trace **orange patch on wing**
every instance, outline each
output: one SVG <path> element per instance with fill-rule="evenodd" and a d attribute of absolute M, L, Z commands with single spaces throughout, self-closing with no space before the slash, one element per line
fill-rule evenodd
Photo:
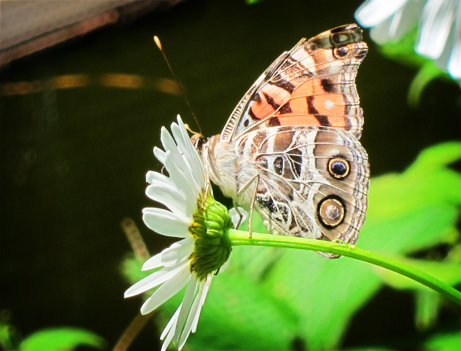
<path fill-rule="evenodd" d="M 294 115 L 299 115 L 304 114 L 302 115 L 310 114 L 308 113 L 308 109 L 307 100 L 304 98 L 300 99 L 292 99 L 288 102 L 290 102 L 291 114 Z M 283 116 L 289 116 L 290 114 L 289 112 L 288 114 L 284 114 Z"/>
<path fill-rule="evenodd" d="M 294 92 L 293 94 L 293 98 L 300 97 L 305 97 L 315 95 L 322 93 L 324 93 L 324 91 L 320 84 L 320 80 L 318 79 L 313 79 L 315 80 L 310 80 L 305 82 L 298 87 Z"/>
<path fill-rule="evenodd" d="M 275 103 L 281 106 L 291 98 L 291 94 L 287 91 L 286 90 L 274 85 L 267 85 L 260 91 L 265 93 L 268 95 L 273 99 Z"/>
<path fill-rule="evenodd" d="M 267 102 L 263 97 L 261 102 L 256 102 L 256 101 L 251 104 L 251 110 L 256 118 L 261 119 L 263 119 L 268 116 L 272 114 L 273 114 L 274 110 L 271 105 L 267 103 Z"/>
<path fill-rule="evenodd" d="M 308 126 L 312 125 L 313 126 L 320 126 L 320 124 L 318 120 L 312 115 L 297 116 L 283 115 L 278 117 L 281 126 L 300 126 L 304 125 Z"/>
<path fill-rule="evenodd" d="M 259 119 L 263 119 L 273 114 L 275 110 L 273 106 L 269 103 L 265 96 L 266 95 L 277 105 L 281 106 L 291 97 L 290 93 L 283 89 L 276 86 L 271 85 L 267 85 L 260 91 L 259 95 L 261 98 L 261 102 L 254 101 L 251 105 L 251 109 L 254 115 Z"/>
<path fill-rule="evenodd" d="M 347 117 L 343 116 L 328 116 L 328 120 L 329 120 L 331 126 L 334 127 L 341 129 L 346 129 L 347 123 Z"/>
<path fill-rule="evenodd" d="M 340 94 L 327 94 L 323 95 L 319 95 L 314 97 L 313 103 L 315 108 L 318 112 L 318 114 L 327 115 L 344 115 L 345 111 L 344 107 L 345 103 L 343 96 Z"/>

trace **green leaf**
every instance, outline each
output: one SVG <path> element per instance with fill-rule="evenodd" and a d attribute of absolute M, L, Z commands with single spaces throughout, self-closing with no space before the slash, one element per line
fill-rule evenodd
<path fill-rule="evenodd" d="M 424 346 L 426 351 L 447 351 L 460 350 L 461 331 L 456 333 L 438 334 L 431 338 L 426 342 Z"/>
<path fill-rule="evenodd" d="M 370 269 L 367 265 L 357 261 L 344 258 L 328 261 L 324 258 L 311 252 L 290 252 L 284 249 L 279 260 L 274 267 L 266 284 L 266 289 L 269 289 L 280 298 L 292 309 L 298 313 L 299 317 L 298 332 L 304 339 L 309 349 L 333 349 L 338 347 L 341 336 L 347 327 L 348 322 L 357 309 L 376 293 L 380 284 L 380 280 Z"/>
<path fill-rule="evenodd" d="M 142 266 L 143 262 L 136 258 L 134 254 L 129 254 L 122 262 L 122 264 L 120 268 L 121 272 L 126 279 L 131 285 L 151 274 L 155 271 L 153 270 L 145 271 L 141 271 Z"/>
<path fill-rule="evenodd" d="M 97 335 L 91 332 L 82 329 L 65 327 L 66 328 L 55 328 L 42 330 L 34 333 L 22 341 L 20 345 L 20 351 L 35 351 L 39 350 L 56 351 L 67 351 L 73 350 L 78 346 L 82 345 L 89 346 L 96 348 L 102 348 L 105 343 L 103 339 Z"/>
<path fill-rule="evenodd" d="M 10 318 L 11 316 L 10 312 L 6 310 L 2 310 L 0 313 L 0 349 L 7 351 L 16 350 L 19 343 L 21 337 L 16 328 L 9 323 Z"/>
<path fill-rule="evenodd" d="M 440 305 L 441 299 L 440 295 L 432 291 L 416 291 L 416 313 L 415 318 L 416 326 L 418 330 L 425 330 L 433 326 L 436 322 Z"/>

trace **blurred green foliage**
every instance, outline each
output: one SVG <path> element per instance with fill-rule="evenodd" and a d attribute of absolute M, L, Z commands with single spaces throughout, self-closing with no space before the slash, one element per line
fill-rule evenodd
<path fill-rule="evenodd" d="M 101 349 L 104 344 L 104 340 L 94 333 L 82 329 L 74 328 L 65 327 L 61 328 L 53 328 L 41 330 L 32 334 L 22 341 L 19 348 L 20 351 L 35 351 L 39 350 L 58 351 L 66 351 L 74 350 L 77 346 L 86 345 Z"/>
<path fill-rule="evenodd" d="M 0 318 L 0 349 L 7 351 L 71 351 L 80 346 L 84 346 L 92 348 L 102 349 L 106 344 L 102 338 L 92 332 L 78 328 L 64 327 L 50 328 L 37 331 L 22 339 L 19 332 L 9 322 L 10 316 L 8 311 L 2 311 Z"/>
<path fill-rule="evenodd" d="M 419 71 L 412 81 L 407 97 L 409 105 L 414 107 L 418 105 L 424 89 L 432 80 L 438 77 L 448 80 L 454 80 L 451 76 L 442 69 L 436 66 L 433 60 L 427 58 L 420 55 L 415 52 L 415 47 L 418 36 L 418 29 L 415 25 L 413 29 L 405 33 L 399 40 L 385 43 L 380 46 L 380 50 L 383 55 L 409 66 L 418 67 Z"/>
<path fill-rule="evenodd" d="M 415 324 L 421 329 L 425 329 L 435 323 L 441 304 L 441 297 L 423 286 L 397 274 L 351 259 L 327 260 L 313 252 L 256 247 L 236 247 L 233 251 L 229 268 L 217 276 L 214 280 L 201 316 L 197 333 L 189 338 L 187 345 L 192 350 L 290 350 L 297 343 L 313 350 L 332 350 L 339 348 L 352 316 L 386 284 L 395 289 L 411 291 L 415 297 Z M 461 202 L 461 175 L 447 166 L 461 159 L 461 143 L 452 142 L 438 145 L 424 150 L 407 170 L 401 174 L 389 174 L 371 179 L 367 218 L 358 242 L 359 247 L 405 261 L 451 285 L 459 284 L 461 280 L 461 253 L 456 223 Z M 180 292 L 162 307 L 161 318 L 165 324 L 183 299 Z M 435 335 L 424 347 L 428 350 L 444 349 L 442 345 L 453 343 L 453 335 Z M 133 260 L 127 260 L 125 272 L 129 274 L 132 282 L 138 280 L 140 264 Z M 438 254 L 440 245 L 448 246 L 448 253 L 443 255 Z M 255 224 L 255 232 L 264 232 L 261 222 Z"/>

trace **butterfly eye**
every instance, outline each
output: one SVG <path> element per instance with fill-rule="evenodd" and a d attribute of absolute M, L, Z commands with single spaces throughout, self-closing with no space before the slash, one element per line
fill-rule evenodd
<path fill-rule="evenodd" d="M 192 135 L 191 140 L 192 143 L 197 150 L 201 151 L 202 147 L 205 142 L 204 137 L 200 134 L 197 133 Z"/>
<path fill-rule="evenodd" d="M 329 161 L 328 168 L 329 173 L 334 177 L 338 179 L 342 179 L 346 177 L 350 172 L 350 168 L 349 163 L 345 160 L 341 158 L 334 158 Z"/>
<path fill-rule="evenodd" d="M 345 208 L 340 200 L 332 197 L 325 197 L 319 204 L 318 210 L 319 218 L 323 225 L 329 228 L 333 228 L 341 224 L 345 216 Z"/>

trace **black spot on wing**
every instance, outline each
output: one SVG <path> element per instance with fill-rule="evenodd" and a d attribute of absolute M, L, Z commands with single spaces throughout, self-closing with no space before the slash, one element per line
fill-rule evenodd
<path fill-rule="evenodd" d="M 308 96 L 307 99 L 308 109 L 308 113 L 314 116 L 317 120 L 321 126 L 331 126 L 330 122 L 329 121 L 328 116 L 319 114 L 318 110 L 314 107 L 314 96 Z"/>
<path fill-rule="evenodd" d="M 307 96 L 307 97 L 308 113 L 311 114 L 318 114 L 318 110 L 314 107 L 314 96 Z"/>
<path fill-rule="evenodd" d="M 279 75 L 278 75 L 272 80 L 271 80 L 270 84 L 278 87 L 290 93 L 292 95 L 295 89 L 295 85 L 287 80 L 281 79 Z"/>
<path fill-rule="evenodd" d="M 283 158 L 279 156 L 280 157 L 276 157 L 273 163 L 274 170 L 278 175 L 282 175 L 284 166 L 284 162 Z"/>
<path fill-rule="evenodd" d="M 288 102 L 282 106 L 279 110 L 279 114 L 287 114 L 292 113 L 292 110 L 289 102 Z"/>
<path fill-rule="evenodd" d="M 248 112 L 248 113 L 251 118 L 251 119 L 256 120 L 258 120 L 257 116 L 255 115 L 251 108 L 251 106 Z"/>
<path fill-rule="evenodd" d="M 281 105 L 277 104 L 271 96 L 264 92 L 263 93 L 263 94 L 266 99 L 266 100 L 271 107 L 275 110 L 277 110 L 280 106 Z"/>
<path fill-rule="evenodd" d="M 341 26 L 331 29 L 330 32 L 334 34 L 335 33 L 340 33 L 346 30 L 347 29 L 347 25 L 343 25 L 345 26 Z"/>
<path fill-rule="evenodd" d="M 274 116 L 272 117 L 271 117 L 268 123 L 268 126 L 280 126 L 281 124 L 278 117 Z"/>
<path fill-rule="evenodd" d="M 252 97 L 251 99 L 254 101 L 258 102 L 256 103 L 261 103 L 262 99 L 259 93 L 255 93 Z"/>
<path fill-rule="evenodd" d="M 276 211 L 277 209 L 271 196 L 258 193 L 256 199 L 256 200 L 262 209 L 263 208 L 267 209 L 272 213 Z"/>
<path fill-rule="evenodd" d="M 329 121 L 328 116 L 324 115 L 321 115 L 317 114 L 313 116 L 317 119 L 321 126 L 331 126 L 330 122 Z"/>
<path fill-rule="evenodd" d="M 329 79 L 322 79 L 321 82 L 322 87 L 325 91 L 325 92 L 329 93 L 333 91 L 334 90 L 334 86 L 333 82 Z"/>

